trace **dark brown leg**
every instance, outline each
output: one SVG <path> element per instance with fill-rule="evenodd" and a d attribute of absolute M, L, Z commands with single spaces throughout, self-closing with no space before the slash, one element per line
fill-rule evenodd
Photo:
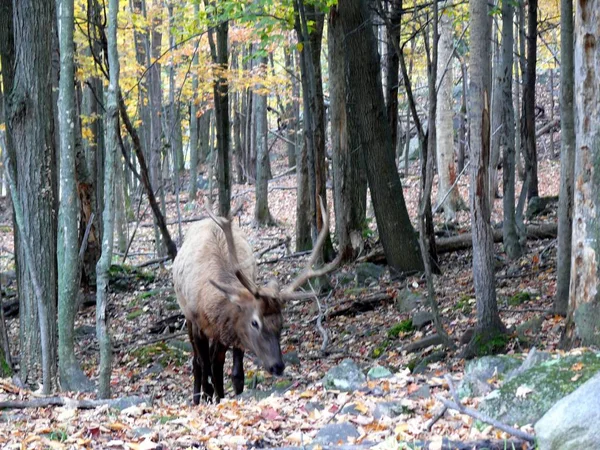
<path fill-rule="evenodd" d="M 224 393 L 223 366 L 224 366 L 227 349 L 228 348 L 218 341 L 214 341 L 211 346 L 212 375 L 212 379 L 215 390 L 219 399 L 224 398 L 225 394 Z"/>
<path fill-rule="evenodd" d="M 198 346 L 200 358 L 200 362 L 202 366 L 202 390 L 204 399 L 208 402 L 212 401 L 214 390 L 209 380 L 212 376 L 211 363 L 209 349 L 209 339 L 200 331 L 195 337 L 197 347 Z"/>
<path fill-rule="evenodd" d="M 193 404 L 198 406 L 199 402 L 201 393 L 202 365 L 200 360 L 200 356 L 199 349 L 196 343 L 196 339 L 194 337 L 192 324 L 188 321 L 186 321 L 188 333 L 189 338 L 192 345 L 193 351 L 193 374 L 194 378 L 193 389 Z"/>
<path fill-rule="evenodd" d="M 232 381 L 233 385 L 235 394 L 239 395 L 243 392 L 244 386 L 244 374 L 243 363 L 244 351 L 235 347 L 233 350 L 233 358 Z"/>

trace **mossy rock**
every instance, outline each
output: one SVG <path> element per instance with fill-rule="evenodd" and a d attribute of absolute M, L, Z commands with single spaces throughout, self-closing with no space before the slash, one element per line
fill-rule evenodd
<path fill-rule="evenodd" d="M 389 331 L 388 329 L 387 335 L 390 339 L 394 339 L 398 338 L 400 334 L 405 334 L 410 333 L 414 331 L 413 323 L 412 319 L 406 319 L 394 325 Z"/>
<path fill-rule="evenodd" d="M 143 284 L 154 281 L 155 277 L 153 273 L 149 272 L 127 265 L 122 265 L 112 264 L 109 269 L 109 284 L 114 290 L 123 291 L 129 291 L 134 288 L 132 287 L 141 283 Z"/>
<path fill-rule="evenodd" d="M 585 352 L 578 355 L 571 355 L 546 361 L 510 379 L 499 389 L 488 395 L 480 405 L 479 411 L 490 416 L 495 419 L 510 425 L 516 424 L 520 426 L 535 423 L 559 400 L 572 392 L 584 383 L 600 370 L 600 355 L 593 352 Z M 527 387 L 530 392 L 525 395 L 517 396 L 517 390 L 521 387 Z"/>
<path fill-rule="evenodd" d="M 531 294 L 528 292 L 523 291 L 525 292 L 520 292 L 514 295 L 508 299 L 508 304 L 511 306 L 516 306 L 521 305 L 531 300 Z"/>
<path fill-rule="evenodd" d="M 387 349 L 391 346 L 391 342 L 387 339 L 383 341 L 377 346 L 372 350 L 371 355 L 372 358 L 378 358 L 387 351 Z"/>
<path fill-rule="evenodd" d="M 6 378 L 11 376 L 12 375 L 12 371 L 6 359 L 3 351 L 0 347 L 0 378 Z"/>
<path fill-rule="evenodd" d="M 167 367 L 169 365 L 181 366 L 188 360 L 187 352 L 182 351 L 182 350 L 168 345 L 164 342 L 161 342 L 152 344 L 136 349 L 131 353 L 134 358 L 136 358 L 141 366 L 147 366 L 153 363 L 160 363 L 163 367 Z"/>
<path fill-rule="evenodd" d="M 129 321 L 133 321 L 145 313 L 144 312 L 142 309 L 135 309 L 126 315 L 126 319 Z"/>

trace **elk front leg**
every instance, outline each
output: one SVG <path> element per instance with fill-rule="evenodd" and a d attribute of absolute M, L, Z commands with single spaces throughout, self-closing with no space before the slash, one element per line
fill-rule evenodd
<path fill-rule="evenodd" d="M 233 359 L 232 378 L 232 382 L 234 389 L 235 394 L 239 395 L 243 392 L 244 386 L 244 374 L 243 363 L 244 351 L 237 348 L 233 348 Z"/>
<path fill-rule="evenodd" d="M 202 368 L 202 390 L 206 401 L 211 401 L 213 397 L 214 391 L 213 387 L 210 382 L 210 378 L 212 378 L 212 374 L 208 338 L 201 332 L 195 336 L 196 344 L 199 350 L 200 360 Z"/>
<path fill-rule="evenodd" d="M 220 342 L 215 340 L 211 346 L 212 375 L 213 386 L 217 394 L 218 399 L 221 399 L 225 397 L 224 390 L 223 369 L 227 350 L 227 347 Z"/>
<path fill-rule="evenodd" d="M 186 321 L 188 334 L 193 350 L 193 355 L 192 364 L 194 380 L 193 385 L 193 404 L 198 405 L 200 400 L 201 392 L 202 368 L 202 363 L 200 359 L 200 351 L 193 333 L 193 328 L 192 324 L 188 321 Z"/>

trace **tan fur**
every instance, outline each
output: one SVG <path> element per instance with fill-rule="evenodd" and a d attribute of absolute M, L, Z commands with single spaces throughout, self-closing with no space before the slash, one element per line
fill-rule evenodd
<path fill-rule="evenodd" d="M 188 231 L 184 242 L 173 264 L 173 277 L 177 299 L 184 316 L 193 326 L 195 330 L 200 331 L 210 339 L 216 339 L 229 347 L 241 347 L 235 329 L 239 316 L 239 308 L 230 301 L 225 294 L 211 284 L 210 280 L 243 289 L 229 263 L 229 257 L 225 235 L 219 226 L 212 219 L 205 219 L 193 225 Z M 256 265 L 252 250 L 243 233 L 236 225 L 232 223 L 232 231 L 238 260 L 242 266 L 242 272 L 252 281 L 256 281 Z"/>

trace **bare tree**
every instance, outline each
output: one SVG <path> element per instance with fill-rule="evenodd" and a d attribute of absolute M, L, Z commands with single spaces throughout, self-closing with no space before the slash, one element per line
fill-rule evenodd
<path fill-rule="evenodd" d="M 600 346 L 600 293 L 597 288 L 600 284 L 600 275 L 598 267 L 598 255 L 600 251 L 600 242 L 597 237 L 600 230 L 600 179 L 598 175 L 600 168 L 600 130 L 597 126 L 600 120 L 600 104 L 598 100 L 600 81 L 600 22 L 598 12 L 600 8 L 600 0 L 589 0 L 585 2 L 576 2 L 575 17 L 574 85 L 576 150 L 575 157 L 575 199 L 573 212 L 572 265 L 568 313 L 565 337 L 565 343 L 570 344 L 578 342 L 586 346 Z"/>
<path fill-rule="evenodd" d="M 473 241 L 473 274 L 477 304 L 477 325 L 471 341 L 463 354 L 468 357 L 497 350 L 493 346 L 498 337 L 505 333 L 505 328 L 500 319 L 497 306 L 495 284 L 493 252 L 493 239 L 490 221 L 490 210 L 488 190 L 489 179 L 488 174 L 490 151 L 490 131 L 488 82 L 490 61 L 490 48 L 489 44 L 491 31 L 488 19 L 488 4 L 479 0 L 469 0 L 471 43 L 471 74 L 469 88 L 469 112 L 471 157 L 471 180 L 470 195 L 471 221 Z"/>
<path fill-rule="evenodd" d="M 568 310 L 569 288 L 571 276 L 572 230 L 575 157 L 575 112 L 573 103 L 574 99 L 574 73 L 573 2 L 569 0 L 561 0 L 561 50 L 560 91 L 561 99 L 560 103 L 561 111 L 561 154 L 560 161 L 561 173 L 558 212 L 557 267 L 557 282 L 556 295 L 554 301 L 554 310 L 557 314 L 566 315 Z"/>

